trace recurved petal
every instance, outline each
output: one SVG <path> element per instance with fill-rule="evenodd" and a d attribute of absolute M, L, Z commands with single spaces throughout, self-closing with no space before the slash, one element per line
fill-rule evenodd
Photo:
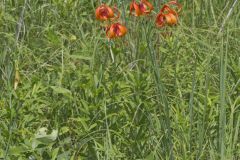
<path fill-rule="evenodd" d="M 168 25 L 173 25 L 177 24 L 177 16 L 171 13 L 167 14 L 165 16 L 166 21 Z"/>
<path fill-rule="evenodd" d="M 95 12 L 96 19 L 100 20 L 100 7 L 98 7 Z"/>
<path fill-rule="evenodd" d="M 130 4 L 130 15 L 134 10 L 134 6 L 132 1 Z"/>
<path fill-rule="evenodd" d="M 115 28 L 114 29 L 114 24 L 109 27 L 107 27 L 106 32 L 107 37 L 111 39 L 116 37 Z"/>
<path fill-rule="evenodd" d="M 148 6 L 150 11 L 154 9 L 153 5 L 149 2 L 146 0 L 142 0 L 141 2 L 147 6 Z"/>
<path fill-rule="evenodd" d="M 133 2 L 133 6 L 135 11 L 135 16 L 140 16 L 142 14 L 139 4 L 138 4 L 135 2 Z"/>
<path fill-rule="evenodd" d="M 147 6 L 145 4 L 141 3 L 139 4 L 139 8 L 141 12 L 142 13 L 146 13 L 147 9 Z"/>
<path fill-rule="evenodd" d="M 119 35 L 118 36 L 122 37 L 123 36 L 127 33 L 127 29 L 124 25 L 118 24 L 119 31 Z"/>
<path fill-rule="evenodd" d="M 113 18 L 114 16 L 114 11 L 112 10 L 113 9 L 108 6 L 106 6 L 107 14 L 108 19 L 109 18 Z"/>
<path fill-rule="evenodd" d="M 165 19 L 164 14 L 160 12 L 157 16 L 156 19 L 156 21 L 155 22 L 158 27 L 163 27 L 165 24 Z"/>
<path fill-rule="evenodd" d="M 160 12 L 165 13 L 163 12 L 168 12 L 172 9 L 167 5 L 166 4 L 164 5 L 163 6 L 160 11 Z"/>
<path fill-rule="evenodd" d="M 176 5 L 178 9 L 177 10 L 176 12 L 179 13 L 182 9 L 182 5 L 176 1 L 171 1 L 166 4 L 168 5 Z"/>

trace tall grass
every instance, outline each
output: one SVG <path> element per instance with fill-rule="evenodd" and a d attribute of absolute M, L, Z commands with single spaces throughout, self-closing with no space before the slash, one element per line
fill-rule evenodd
<path fill-rule="evenodd" d="M 178 26 L 160 29 L 155 26 L 154 19 L 161 5 L 168 1 L 151 1 L 155 6 L 154 13 L 150 16 L 137 18 L 129 15 L 128 10 L 130 1 L 122 0 L 101 1 L 112 5 L 116 4 L 122 11 L 121 20 L 128 28 L 128 34 L 123 38 L 108 42 L 100 23 L 95 20 L 94 12 L 100 1 L 87 0 L 73 1 L 53 0 L 49 1 L 31 0 L 2 0 L 0 4 L 0 107 L 0 159 L 110 159 L 144 159 L 148 160 L 163 159 L 223 159 L 240 159 L 240 153 L 240 62 L 239 45 L 240 5 L 238 1 L 203 0 L 185 1 L 178 1 L 184 5 L 180 18 L 180 22 Z M 14 90 L 15 75 L 18 71 L 20 75 L 20 82 Z"/>

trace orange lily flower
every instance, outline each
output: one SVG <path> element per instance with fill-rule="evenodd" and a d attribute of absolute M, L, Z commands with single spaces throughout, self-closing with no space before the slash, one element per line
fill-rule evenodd
<path fill-rule="evenodd" d="M 111 20 L 115 20 L 119 18 L 120 17 L 120 13 L 118 9 L 115 6 L 113 9 L 107 5 L 105 4 L 100 5 L 95 11 L 96 19 L 102 21 Z M 117 15 L 115 15 L 115 12 L 117 12 Z"/>
<path fill-rule="evenodd" d="M 182 8 L 182 6 L 178 3 L 175 1 L 171 1 L 169 2 L 163 6 L 156 18 L 156 24 L 158 27 L 162 27 L 166 25 L 166 24 L 171 25 L 169 26 L 176 25 L 178 22 L 178 15 Z M 174 5 L 177 6 L 177 12 L 176 10 L 171 8 L 170 5 Z"/>
<path fill-rule="evenodd" d="M 120 37 L 124 36 L 127 32 L 127 28 L 123 25 L 119 23 L 115 23 L 111 25 L 106 28 L 106 34 L 109 39 Z"/>
<path fill-rule="evenodd" d="M 134 0 L 133 0 L 130 5 L 130 14 L 132 14 L 132 13 L 135 9 L 135 16 L 139 16 L 144 15 L 151 13 L 151 12 L 153 9 L 153 5 L 149 2 L 147 1 L 149 0 L 142 0 L 140 1 L 142 2 L 138 3 Z"/>

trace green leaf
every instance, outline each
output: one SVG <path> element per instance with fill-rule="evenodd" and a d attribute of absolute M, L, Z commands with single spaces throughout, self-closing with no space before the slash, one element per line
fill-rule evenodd
<path fill-rule="evenodd" d="M 51 86 L 51 87 L 55 93 L 60 94 L 62 94 L 70 98 L 72 98 L 72 92 L 69 90 L 68 89 L 56 86 Z"/>
<path fill-rule="evenodd" d="M 93 59 L 90 57 L 88 57 L 80 55 L 70 55 L 70 58 L 74 59 L 87 60 L 89 61 Z"/>
<path fill-rule="evenodd" d="M 52 156 L 51 160 L 55 160 L 57 157 L 59 150 L 59 148 L 55 148 L 52 152 Z"/>
<path fill-rule="evenodd" d="M 154 155 L 152 152 L 144 159 L 147 160 L 155 160 Z"/>
<path fill-rule="evenodd" d="M 16 156 L 20 155 L 25 152 L 27 151 L 25 147 L 18 146 L 14 146 L 9 149 L 9 154 L 12 155 L 16 155 Z"/>
<path fill-rule="evenodd" d="M 47 128 L 44 127 L 39 129 L 37 134 L 35 135 L 35 139 L 33 141 L 32 147 L 35 148 L 40 144 L 42 143 L 44 144 L 48 144 L 53 142 L 57 139 L 58 135 L 58 130 L 52 130 L 51 134 L 47 134 Z"/>
<path fill-rule="evenodd" d="M 4 152 L 1 148 L 0 151 L 0 159 L 4 157 Z"/>
<path fill-rule="evenodd" d="M 65 126 L 63 127 L 62 127 L 59 134 L 62 135 L 68 132 L 69 131 L 69 127 Z"/>

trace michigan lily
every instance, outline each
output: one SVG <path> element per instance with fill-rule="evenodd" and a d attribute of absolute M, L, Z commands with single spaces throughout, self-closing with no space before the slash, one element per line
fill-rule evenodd
<path fill-rule="evenodd" d="M 172 25 L 176 25 L 178 22 L 178 17 L 180 10 L 181 12 L 182 6 L 180 4 L 175 1 L 171 1 L 169 2 L 163 6 L 156 18 L 156 24 L 158 27 L 162 27 L 166 25 L 166 24 L 172 26 Z M 174 8 L 172 7 L 176 7 L 176 9 Z"/>
<path fill-rule="evenodd" d="M 112 8 L 105 4 L 100 5 L 96 10 L 95 13 L 96 19 L 102 21 L 111 20 L 115 20 L 119 18 L 120 17 L 120 13 L 118 9 L 116 7 Z"/>
<path fill-rule="evenodd" d="M 119 23 L 116 23 L 112 24 L 106 28 L 106 34 L 109 39 L 111 39 L 119 37 L 123 37 L 127 32 L 127 28 L 123 25 Z"/>
<path fill-rule="evenodd" d="M 147 1 L 149 0 L 141 0 L 141 2 L 139 3 L 134 0 L 133 0 L 130 5 L 130 13 L 131 15 L 133 11 L 134 12 L 136 13 L 133 15 L 138 16 L 145 15 L 151 13 L 151 12 L 153 9 L 153 5 L 149 2 Z"/>

